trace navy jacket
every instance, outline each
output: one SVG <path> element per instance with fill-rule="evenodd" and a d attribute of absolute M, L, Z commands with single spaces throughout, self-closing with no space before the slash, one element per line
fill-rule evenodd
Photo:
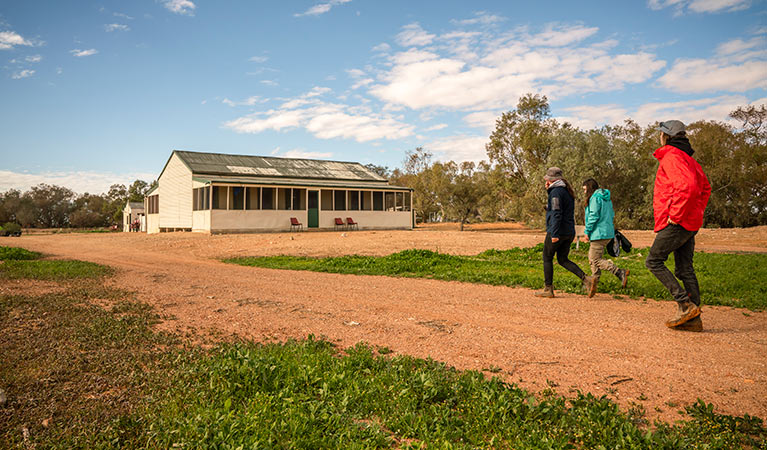
<path fill-rule="evenodd" d="M 548 201 L 546 215 L 546 230 L 552 238 L 559 238 L 565 236 L 575 236 L 574 205 L 574 200 L 568 191 L 564 186 L 553 186 L 548 189 Z"/>

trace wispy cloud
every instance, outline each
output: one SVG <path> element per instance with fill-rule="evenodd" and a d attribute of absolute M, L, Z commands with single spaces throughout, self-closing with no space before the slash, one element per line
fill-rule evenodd
<path fill-rule="evenodd" d="M 458 20 L 452 20 L 451 22 L 455 24 L 462 25 L 482 25 L 486 26 L 502 22 L 506 20 L 504 17 L 496 15 L 490 14 L 484 11 L 475 12 L 475 17 L 470 19 Z"/>
<path fill-rule="evenodd" d="M 328 12 L 335 6 L 341 5 L 349 2 L 352 0 L 331 0 L 324 3 L 320 3 L 315 5 L 311 7 L 303 13 L 298 13 L 294 14 L 295 17 L 308 16 L 316 16 L 324 14 Z"/>
<path fill-rule="evenodd" d="M 695 13 L 710 13 L 729 12 L 747 9 L 751 6 L 752 0 L 648 0 L 648 7 L 654 10 L 661 10 L 667 8 L 674 8 L 677 14 L 687 11 Z"/>
<path fill-rule="evenodd" d="M 427 33 L 418 23 L 412 23 L 404 26 L 402 31 L 397 35 L 396 40 L 399 44 L 406 47 L 415 46 L 422 46 L 430 44 L 434 39 L 436 35 Z"/>
<path fill-rule="evenodd" d="M 488 141 L 487 137 L 472 135 L 458 135 L 439 139 L 425 144 L 424 147 L 435 155 L 436 159 L 446 161 L 450 160 L 457 162 L 472 161 L 477 162 L 487 158 L 485 145 Z"/>
<path fill-rule="evenodd" d="M 439 108 L 450 110 L 493 110 L 513 106 L 522 94 L 542 92 L 554 99 L 576 94 L 622 90 L 626 85 L 646 81 L 667 64 L 650 52 L 614 53 L 615 41 L 582 42 L 598 33 L 598 28 L 580 25 L 550 24 L 537 33 L 524 29 L 506 33 L 485 32 L 481 35 L 450 32 L 435 38 L 422 39 L 421 42 L 434 42 L 431 46 L 423 49 L 413 48 L 390 55 L 378 76 L 378 82 L 370 87 L 370 93 L 387 103 L 389 107 L 405 106 L 412 109 Z M 411 37 L 422 35 L 411 26 Z"/>
<path fill-rule="evenodd" d="M 630 117 L 641 126 L 643 126 L 659 121 L 674 119 L 689 123 L 701 120 L 711 120 L 730 121 L 728 114 L 740 106 L 749 104 L 747 98 L 741 95 L 728 95 L 708 98 L 671 102 L 652 102 L 644 104 L 633 110 L 624 107 L 616 104 L 576 106 L 564 109 L 565 115 L 557 115 L 557 120 L 570 123 L 584 129 L 589 129 L 600 126 L 620 124 Z"/>
<path fill-rule="evenodd" d="M 127 20 L 132 20 L 135 18 L 126 14 L 117 12 L 115 12 L 114 11 L 113 16 L 123 18 Z"/>
<path fill-rule="evenodd" d="M 267 61 L 268 59 L 268 57 L 264 56 L 253 56 L 248 59 L 249 61 L 259 63 L 263 63 Z"/>
<path fill-rule="evenodd" d="M 79 49 L 74 49 L 69 52 L 71 53 L 76 57 L 85 57 L 94 55 L 98 53 L 98 50 L 94 49 L 81 50 Z"/>
<path fill-rule="evenodd" d="M 329 92 L 328 88 L 317 87 L 305 94 L 286 101 L 277 108 L 248 115 L 225 123 L 224 126 L 239 133 L 258 133 L 269 130 L 280 131 L 298 128 L 303 128 L 318 138 L 323 139 L 342 138 L 365 142 L 383 139 L 398 139 L 412 135 L 414 127 L 400 121 L 394 117 L 373 111 L 369 108 L 328 102 L 321 99 L 322 95 Z"/>
<path fill-rule="evenodd" d="M 19 71 L 12 74 L 11 78 L 14 79 L 21 79 L 30 77 L 35 74 L 35 70 L 28 69 L 24 69 L 24 70 Z"/>
<path fill-rule="evenodd" d="M 193 16 L 197 5 L 190 0 L 163 0 L 162 3 L 165 8 L 172 12 L 176 14 Z"/>
<path fill-rule="evenodd" d="M 222 103 L 232 107 L 239 106 L 251 106 L 268 101 L 267 99 L 264 99 L 258 96 L 252 96 L 240 101 L 233 101 L 227 98 L 222 99 Z"/>
<path fill-rule="evenodd" d="M 126 173 L 120 174 L 105 172 L 80 171 L 72 172 L 60 172 L 23 173 L 4 170 L 0 170 L 0 193 L 9 189 L 27 190 L 33 186 L 43 183 L 66 187 L 78 193 L 83 193 L 87 192 L 96 194 L 107 192 L 111 184 L 123 184 L 127 185 L 138 179 L 149 181 L 155 178 L 157 174 L 145 173 Z"/>
<path fill-rule="evenodd" d="M 708 59 L 695 59 L 681 58 L 677 59 L 667 73 L 659 78 L 660 85 L 676 92 L 693 93 L 712 91 L 743 92 L 758 88 L 767 88 L 767 36 L 759 35 L 747 40 L 735 39 L 722 43 L 716 49 L 716 55 Z"/>
<path fill-rule="evenodd" d="M 307 151 L 299 149 L 294 149 L 281 153 L 273 153 L 273 155 L 289 158 L 304 159 L 328 159 L 333 157 L 333 152 L 315 152 Z"/>
<path fill-rule="evenodd" d="M 123 31 L 129 31 L 130 27 L 124 24 L 121 24 L 113 23 L 111 24 L 106 24 L 105 23 L 104 28 L 106 32 Z"/>
<path fill-rule="evenodd" d="M 39 46 L 44 44 L 44 41 L 40 41 L 32 39 L 27 39 L 23 37 L 17 33 L 13 31 L 2 31 L 0 34 L 0 50 L 5 50 L 12 49 L 17 46 Z"/>

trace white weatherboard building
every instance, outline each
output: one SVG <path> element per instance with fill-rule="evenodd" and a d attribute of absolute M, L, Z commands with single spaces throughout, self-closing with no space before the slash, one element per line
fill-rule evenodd
<path fill-rule="evenodd" d="M 131 231 L 131 226 L 134 222 L 138 222 L 140 228 L 135 231 L 146 231 L 146 225 L 144 203 L 140 202 L 134 202 L 128 201 L 123 210 L 123 231 L 127 232 Z"/>
<path fill-rule="evenodd" d="M 387 180 L 359 163 L 180 151 L 173 152 L 159 176 L 157 186 L 145 195 L 146 229 L 148 233 L 171 231 L 190 231 L 214 233 L 225 233 L 290 230 L 292 217 L 309 229 L 335 229 L 337 217 L 345 223 L 349 217 L 362 229 L 412 229 L 414 222 L 412 207 L 412 189 L 389 185 Z"/>

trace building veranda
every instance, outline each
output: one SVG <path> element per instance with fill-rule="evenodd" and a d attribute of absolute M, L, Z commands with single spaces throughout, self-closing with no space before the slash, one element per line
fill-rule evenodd
<path fill-rule="evenodd" d="M 339 218 L 345 225 L 350 218 L 361 229 L 412 229 L 414 222 L 412 207 L 412 189 L 390 185 L 387 180 L 360 163 L 303 159 L 193 152 L 174 150 L 158 178 L 157 186 L 147 193 L 144 202 L 147 232 L 186 231 L 217 233 L 228 233 L 291 230 L 291 218 L 301 223 L 305 229 L 337 229 Z"/>

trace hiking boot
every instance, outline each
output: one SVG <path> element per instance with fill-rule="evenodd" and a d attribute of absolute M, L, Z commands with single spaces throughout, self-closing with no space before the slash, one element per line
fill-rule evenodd
<path fill-rule="evenodd" d="M 543 291 L 541 292 L 536 292 L 534 295 L 537 297 L 554 298 L 554 291 L 553 286 L 545 286 Z"/>
<path fill-rule="evenodd" d="M 694 318 L 684 323 L 672 328 L 675 330 L 693 332 L 702 332 L 703 330 L 701 315 Z"/>
<path fill-rule="evenodd" d="M 625 289 L 627 285 L 628 278 L 630 271 L 629 269 L 619 269 L 618 273 L 616 275 L 619 279 L 621 282 L 621 287 Z"/>
<path fill-rule="evenodd" d="M 666 326 L 670 328 L 677 327 L 699 316 L 701 312 L 700 308 L 691 301 L 687 300 L 678 303 L 679 309 L 677 315 L 671 320 L 666 322 Z"/>
<path fill-rule="evenodd" d="M 583 281 L 583 290 L 587 293 L 589 298 L 593 297 L 597 290 L 599 279 L 599 277 L 595 276 L 584 276 Z"/>

